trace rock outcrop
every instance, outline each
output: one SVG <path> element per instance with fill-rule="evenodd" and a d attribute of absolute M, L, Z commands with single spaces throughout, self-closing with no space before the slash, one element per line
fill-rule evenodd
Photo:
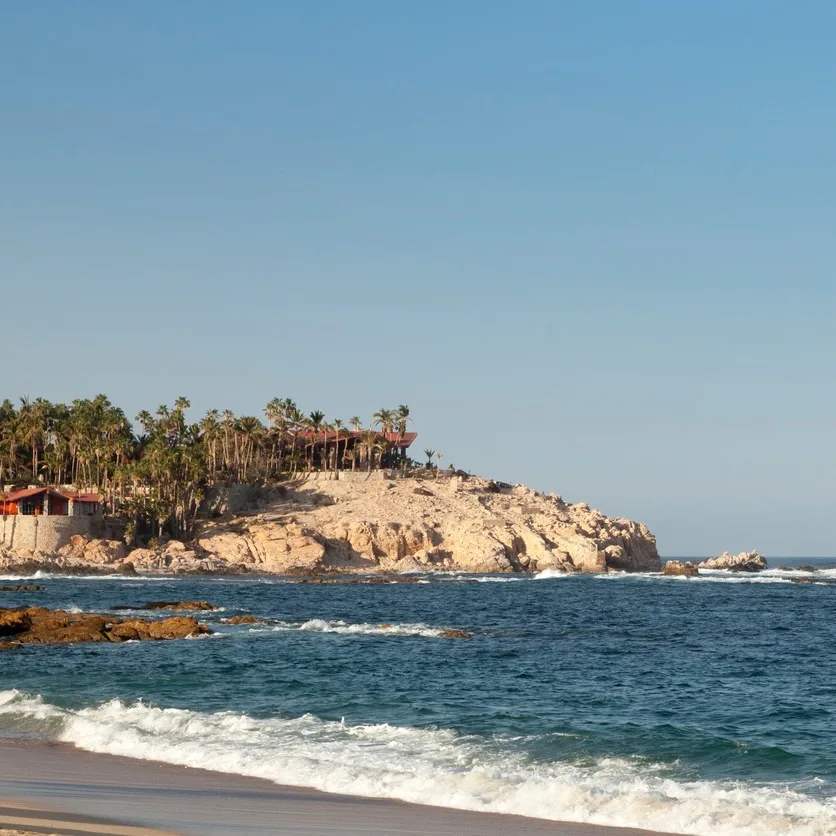
<path fill-rule="evenodd" d="M 210 633 L 210 629 L 191 618 L 182 616 L 153 621 L 143 619 L 125 620 L 104 615 L 68 612 L 37 607 L 0 610 L 0 641 L 12 641 L 18 644 L 71 644 L 89 642 L 112 642 L 117 643 L 130 640 L 155 640 L 182 639 Z"/>
<path fill-rule="evenodd" d="M 116 611 L 123 610 L 174 610 L 197 611 L 215 611 L 220 609 L 217 605 L 204 601 L 178 601 L 174 602 L 160 601 L 153 601 L 140 605 L 120 605 L 111 607 L 111 609 Z"/>
<path fill-rule="evenodd" d="M 121 541 L 92 539 L 84 535 L 75 535 L 70 538 L 70 543 L 59 550 L 58 554 L 63 557 L 80 560 L 87 564 L 97 565 L 110 564 L 125 557 L 125 546 Z"/>
<path fill-rule="evenodd" d="M 114 541 L 92 541 L 80 536 L 57 555 L 27 556 L 25 563 L 52 571 L 94 571 L 156 573 L 275 573 L 309 575 L 328 573 L 398 573 L 434 570 L 477 572 L 538 572 L 548 569 L 570 572 L 661 571 L 655 539 L 645 525 L 622 518 L 609 518 L 584 503 L 572 504 L 555 495 L 465 475 L 433 479 L 305 480 L 258 492 L 258 507 L 246 513 L 223 514 L 224 503 L 211 505 L 213 515 L 198 522 L 194 538 L 188 545 L 173 540 L 156 548 L 133 549 L 126 557 Z M 13 556 L 0 557 L 0 571 L 20 570 Z"/>
<path fill-rule="evenodd" d="M 699 576 L 699 571 L 696 565 L 690 561 L 684 562 L 673 560 L 666 562 L 662 570 L 663 575 L 676 576 L 694 577 Z"/>
<path fill-rule="evenodd" d="M 719 556 L 709 558 L 698 564 L 698 568 L 712 570 L 726 570 L 734 572 L 746 572 L 751 573 L 763 571 L 768 568 L 767 560 L 755 550 L 750 552 L 743 552 L 734 556 L 726 552 Z"/>
<path fill-rule="evenodd" d="M 233 616 L 221 619 L 221 624 L 234 625 L 242 625 L 261 624 L 272 623 L 272 621 L 270 620 L 254 616 L 250 614 L 241 615 Z"/>

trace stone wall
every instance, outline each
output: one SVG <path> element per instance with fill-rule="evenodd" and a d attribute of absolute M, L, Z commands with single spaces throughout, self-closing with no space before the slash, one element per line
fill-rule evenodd
<path fill-rule="evenodd" d="M 363 482 L 395 479 L 403 477 L 401 471 L 376 469 L 370 472 L 363 470 L 343 470 L 335 472 L 331 471 L 315 471 L 298 473 L 294 481 L 331 481 L 335 480 L 353 482 Z"/>
<path fill-rule="evenodd" d="M 29 552 L 53 553 L 69 543 L 72 536 L 79 534 L 93 536 L 101 526 L 101 520 L 93 517 L 45 516 L 15 515 L 0 518 L 0 548 L 20 553 Z"/>

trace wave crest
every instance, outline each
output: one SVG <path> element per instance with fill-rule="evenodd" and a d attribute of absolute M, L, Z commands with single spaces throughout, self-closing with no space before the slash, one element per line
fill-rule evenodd
<path fill-rule="evenodd" d="M 43 727 L 56 738 L 88 750 L 264 778 L 280 783 L 363 796 L 381 797 L 454 808 L 664 830 L 668 832 L 738 835 L 779 833 L 794 836 L 822 836 L 836 832 L 836 806 L 785 788 L 725 782 L 673 780 L 668 765 L 605 757 L 592 765 L 534 762 L 512 749 L 508 740 L 461 735 L 450 729 L 399 727 L 382 724 L 352 725 L 307 714 L 294 718 L 257 718 L 233 712 L 206 713 L 112 700 L 98 706 L 75 710 L 61 708 L 15 690 L 0 692 L 0 721 Z"/>

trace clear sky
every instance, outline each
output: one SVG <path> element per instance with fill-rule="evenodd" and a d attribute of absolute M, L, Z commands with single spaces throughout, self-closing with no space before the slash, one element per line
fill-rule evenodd
<path fill-rule="evenodd" d="M 419 448 L 434 447 L 457 467 L 557 493 L 649 524 L 664 555 L 698 555 L 756 547 L 770 555 L 834 555 L 836 219 L 836 3 L 799 0 L 439 2 L 290 2 L 5 0 L 0 6 L 0 298 L 2 355 L 0 397 L 28 394 L 66 401 L 104 391 L 129 414 L 187 395 L 196 421 L 209 406 L 260 415 L 270 397 L 293 397 L 301 408 L 344 418 L 407 402 L 415 416 Z"/>

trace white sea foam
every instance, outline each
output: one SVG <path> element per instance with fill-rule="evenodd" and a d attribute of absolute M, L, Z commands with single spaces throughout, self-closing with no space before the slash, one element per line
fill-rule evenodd
<path fill-rule="evenodd" d="M 836 575 L 828 575 L 829 570 L 814 573 L 804 572 L 771 570 L 755 573 L 742 573 L 725 570 L 717 570 L 699 569 L 700 574 L 695 577 L 676 575 L 665 575 L 661 573 L 630 573 L 619 571 L 592 575 L 594 579 L 611 581 L 626 580 L 633 582 L 694 583 L 757 584 L 794 584 L 793 577 L 803 577 L 811 579 L 814 584 L 817 577 L 823 580 Z"/>
<path fill-rule="evenodd" d="M 568 578 L 572 574 L 556 569 L 545 569 L 534 576 L 535 579 L 540 580 L 555 579 Z"/>
<path fill-rule="evenodd" d="M 541 818 L 649 828 L 678 833 L 747 836 L 755 833 L 788 836 L 823 836 L 836 832 L 836 805 L 778 786 L 754 786 L 741 783 L 673 780 L 666 765 L 611 758 L 584 767 L 566 763 L 532 763 L 508 741 L 460 735 L 451 730 L 396 727 L 385 724 L 351 725 L 306 715 L 291 719 L 259 719 L 230 712 L 212 714 L 113 701 L 81 710 L 62 709 L 13 690 L 0 693 L 0 721 L 41 730 L 60 740 L 88 750 L 269 779 L 276 782 L 362 796 L 382 797 L 455 808 L 527 815 Z"/>
<path fill-rule="evenodd" d="M 386 623 L 377 624 L 363 623 L 350 623 L 340 620 L 312 619 L 301 623 L 287 622 L 281 622 L 269 627 L 256 627 L 250 628 L 250 632 L 274 632 L 295 631 L 321 633 L 332 633 L 346 635 L 403 636 L 417 636 L 433 638 L 441 637 L 448 630 L 453 628 L 429 626 L 421 623 L 410 624 Z"/>

